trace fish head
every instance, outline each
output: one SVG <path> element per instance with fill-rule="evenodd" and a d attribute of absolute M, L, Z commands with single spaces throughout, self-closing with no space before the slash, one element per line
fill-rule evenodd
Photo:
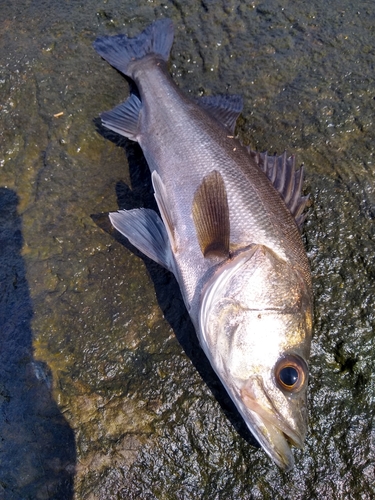
<path fill-rule="evenodd" d="M 215 370 L 248 426 L 266 452 L 281 468 L 289 470 L 294 464 L 291 446 L 303 447 L 307 424 L 306 393 L 308 378 L 308 360 L 311 340 L 312 318 L 312 303 L 310 287 L 298 269 L 266 247 L 259 245 L 254 245 L 242 251 L 221 265 L 207 283 L 202 294 L 199 322 L 199 328 L 202 345 Z"/>

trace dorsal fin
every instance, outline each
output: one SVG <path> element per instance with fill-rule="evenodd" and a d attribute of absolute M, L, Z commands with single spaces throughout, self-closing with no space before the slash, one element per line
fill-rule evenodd
<path fill-rule="evenodd" d="M 234 134 L 236 122 L 243 108 L 243 100 L 241 96 L 237 95 L 216 95 L 214 96 L 205 96 L 196 100 L 196 102 L 221 124 L 225 126 L 230 133 Z"/>
<path fill-rule="evenodd" d="M 286 205 L 295 219 L 298 226 L 301 227 L 304 221 L 305 217 L 302 213 L 310 196 L 301 196 L 304 170 L 303 164 L 298 170 L 295 170 L 295 155 L 288 157 L 286 152 L 278 156 L 270 156 L 266 153 L 259 153 L 247 148 L 253 158 L 270 180 L 283 199 Z"/>
<path fill-rule="evenodd" d="M 198 240 L 202 253 L 207 258 L 216 256 L 226 258 L 229 254 L 229 240 L 230 232 L 229 209 L 226 190 L 223 178 L 219 172 L 214 170 L 204 178 L 195 193 L 192 208 L 192 213 Z"/>

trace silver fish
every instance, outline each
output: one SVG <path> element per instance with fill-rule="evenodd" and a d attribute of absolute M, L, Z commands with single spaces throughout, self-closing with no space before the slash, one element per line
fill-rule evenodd
<path fill-rule="evenodd" d="M 242 109 L 242 99 L 238 96 L 212 96 L 192 101 L 175 85 L 166 68 L 173 39 L 173 25 L 169 19 L 161 19 L 149 26 L 137 37 L 132 39 L 123 35 L 99 37 L 94 43 L 95 50 L 113 66 L 133 80 L 138 87 L 139 97 L 133 93 L 127 101 L 100 117 L 104 126 L 140 144 L 151 171 L 155 196 L 161 216 L 149 209 L 122 210 L 109 214 L 112 225 L 143 253 L 175 274 L 203 350 L 246 423 L 268 455 L 283 469 L 290 469 L 294 463 L 290 445 L 302 447 L 306 432 L 306 395 L 312 324 L 312 293 L 309 267 L 298 227 L 302 222 L 306 198 L 300 196 L 304 170 L 295 170 L 294 158 L 272 157 L 250 151 L 233 137 L 236 120 Z"/>

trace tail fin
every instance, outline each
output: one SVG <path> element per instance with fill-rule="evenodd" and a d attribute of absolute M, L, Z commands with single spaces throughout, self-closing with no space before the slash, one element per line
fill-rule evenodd
<path fill-rule="evenodd" d="M 147 55 L 153 54 L 158 56 L 168 62 L 170 50 L 173 42 L 174 31 L 171 19 L 160 19 L 150 25 L 136 38 L 129 38 L 122 34 L 114 36 L 105 36 L 97 38 L 93 44 L 96 51 L 107 61 L 114 67 L 127 76 L 131 76 L 130 63 L 141 59 Z"/>

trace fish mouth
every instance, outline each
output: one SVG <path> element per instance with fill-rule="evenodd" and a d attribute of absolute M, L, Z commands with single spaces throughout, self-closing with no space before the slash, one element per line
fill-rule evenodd
<path fill-rule="evenodd" d="M 240 391 L 240 396 L 242 409 L 242 413 L 248 426 L 265 451 L 278 466 L 286 471 L 292 470 L 294 463 L 294 458 L 291 449 L 291 445 L 303 450 L 303 443 L 306 431 L 306 425 L 303 419 L 299 418 L 293 422 L 293 427 L 281 414 L 268 396 L 262 386 L 262 397 L 259 402 L 258 391 L 251 390 L 252 388 L 248 385 Z M 257 389 L 261 388 L 256 383 Z"/>

